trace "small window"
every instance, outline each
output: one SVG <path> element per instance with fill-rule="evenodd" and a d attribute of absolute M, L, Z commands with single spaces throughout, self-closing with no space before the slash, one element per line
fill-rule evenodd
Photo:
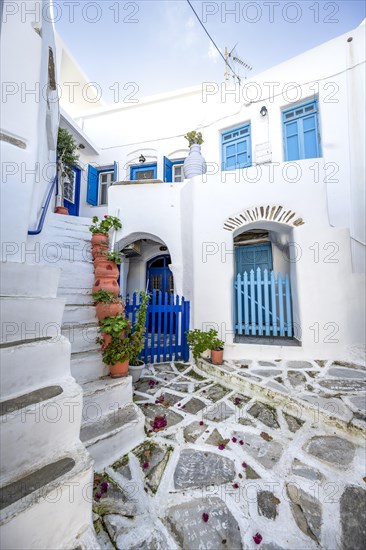
<path fill-rule="evenodd" d="M 172 169 L 172 181 L 175 182 L 183 182 L 184 180 L 183 164 L 173 164 Z"/>
<path fill-rule="evenodd" d="M 147 164 L 135 166 L 131 166 L 130 171 L 130 180 L 135 181 L 152 180 L 156 179 L 157 175 L 157 166 L 154 162 L 154 164 Z"/>
<path fill-rule="evenodd" d="M 233 170 L 251 166 L 251 147 L 250 124 L 222 133 L 222 170 Z"/>
<path fill-rule="evenodd" d="M 291 161 L 312 158 L 317 158 L 321 156 L 320 139 L 318 120 L 318 102 L 315 100 L 311 102 L 288 110 L 283 112 L 283 126 L 285 153 L 285 161 Z"/>
<path fill-rule="evenodd" d="M 101 172 L 99 175 L 99 205 L 107 205 L 108 203 L 108 189 L 110 185 L 111 185 L 113 181 L 113 177 L 114 173 L 112 172 Z"/>

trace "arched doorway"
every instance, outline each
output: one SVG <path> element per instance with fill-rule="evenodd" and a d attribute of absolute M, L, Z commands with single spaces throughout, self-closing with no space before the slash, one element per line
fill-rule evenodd
<path fill-rule="evenodd" d="M 173 294 L 174 292 L 174 280 L 172 271 L 170 269 L 171 259 L 168 254 L 163 254 L 153 258 L 147 262 L 146 271 L 146 276 L 147 288 L 150 293 L 155 289 L 164 293 Z"/>

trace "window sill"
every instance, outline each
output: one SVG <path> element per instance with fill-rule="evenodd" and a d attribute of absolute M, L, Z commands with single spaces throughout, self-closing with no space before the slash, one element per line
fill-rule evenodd
<path fill-rule="evenodd" d="M 158 184 L 163 183 L 162 180 L 157 179 L 153 179 L 151 180 L 128 180 L 124 181 L 116 182 L 113 183 L 113 186 L 120 185 L 132 185 L 151 184 Z"/>

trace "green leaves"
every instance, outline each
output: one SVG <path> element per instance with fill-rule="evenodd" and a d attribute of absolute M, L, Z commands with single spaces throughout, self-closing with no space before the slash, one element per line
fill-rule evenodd
<path fill-rule="evenodd" d="M 63 128 L 59 128 L 58 132 L 57 151 L 58 164 L 62 172 L 62 176 L 64 177 L 67 175 L 72 182 L 75 174 L 72 169 L 73 166 L 77 165 L 79 159 L 78 146 L 73 137 L 67 130 Z"/>
<path fill-rule="evenodd" d="M 113 294 L 109 291 L 101 289 L 96 292 L 95 291 L 92 295 L 93 299 L 97 302 L 108 303 L 116 303 L 121 302 L 121 300 L 117 298 L 115 298 Z"/>
<path fill-rule="evenodd" d="M 209 350 L 221 349 L 224 345 L 224 342 L 218 338 L 218 333 L 215 329 L 211 329 L 207 332 L 202 331 L 198 329 L 194 329 L 187 332 L 187 341 L 189 346 L 192 351 L 194 359 L 197 360 L 204 351 Z"/>
<path fill-rule="evenodd" d="M 192 144 L 197 144 L 201 145 L 204 141 L 202 137 L 202 133 L 201 132 L 191 131 L 184 135 L 184 137 L 188 140 L 190 146 L 194 145 Z"/>
<path fill-rule="evenodd" d="M 99 233 L 107 235 L 111 228 L 117 230 L 122 228 L 122 224 L 119 218 L 113 216 L 105 215 L 101 221 L 97 216 L 92 217 L 93 225 L 88 228 L 93 233 Z"/>

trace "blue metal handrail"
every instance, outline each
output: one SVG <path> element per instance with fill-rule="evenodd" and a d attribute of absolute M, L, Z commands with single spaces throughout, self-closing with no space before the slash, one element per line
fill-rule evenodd
<path fill-rule="evenodd" d="M 54 188 L 57 187 L 57 175 L 56 175 L 53 180 L 51 185 L 45 202 L 43 206 L 42 205 L 42 210 L 40 218 L 36 229 L 34 230 L 28 230 L 28 235 L 36 235 L 40 234 L 43 228 L 44 223 L 45 219 L 48 209 L 51 198 L 53 194 Z M 57 195 L 57 190 L 56 193 Z"/>

